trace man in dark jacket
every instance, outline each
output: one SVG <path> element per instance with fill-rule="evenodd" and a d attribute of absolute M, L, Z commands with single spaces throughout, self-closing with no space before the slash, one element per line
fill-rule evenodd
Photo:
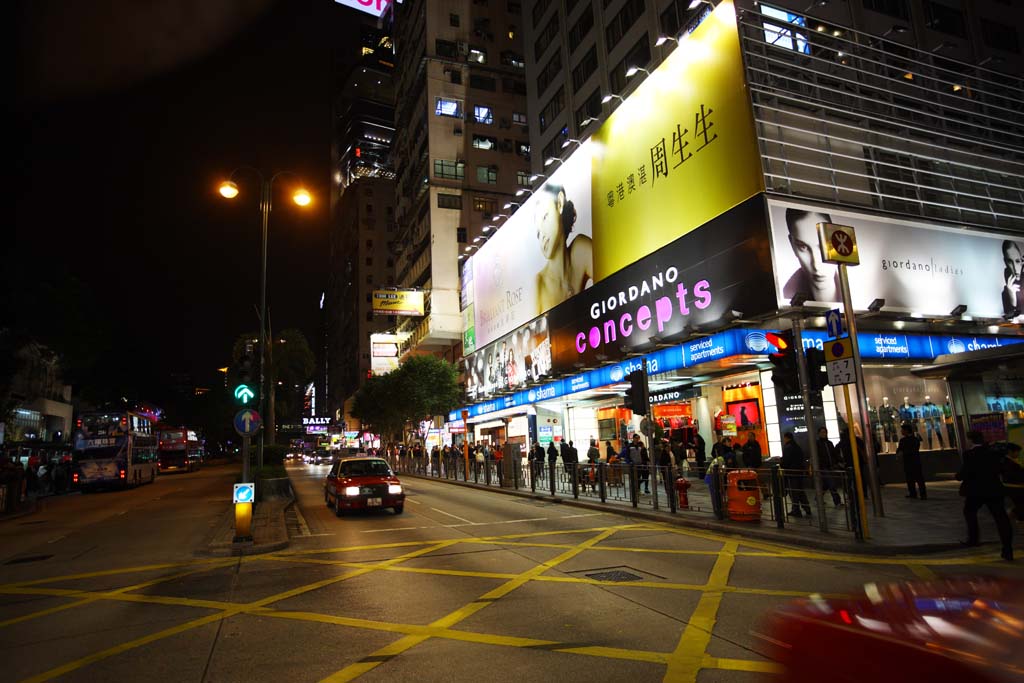
<path fill-rule="evenodd" d="M 982 506 L 987 507 L 994 518 L 1002 545 L 1001 557 L 1009 562 L 1013 560 L 1012 528 L 1004 506 L 1005 491 L 1000 476 L 1003 470 L 1003 456 L 986 447 L 982 432 L 971 430 L 967 435 L 967 440 L 973 447 L 964 454 L 964 462 L 955 477 L 962 482 L 960 492 L 965 499 L 963 513 L 967 525 L 968 537 L 964 544 L 970 546 L 977 546 L 981 542 L 977 514 Z"/>
<path fill-rule="evenodd" d="M 811 516 L 811 510 L 805 490 L 805 475 L 807 467 L 805 456 L 800 446 L 795 442 L 792 432 L 786 432 L 783 436 L 783 453 L 781 463 L 784 474 L 784 481 L 792 502 L 791 516 L 796 517 Z"/>
<path fill-rule="evenodd" d="M 560 452 L 556 448 L 553 440 L 549 445 L 547 449 L 547 458 L 549 465 L 556 463 Z"/>
<path fill-rule="evenodd" d="M 901 438 L 898 443 L 896 454 L 901 457 L 908 491 L 908 498 L 918 498 L 918 489 L 921 500 L 927 498 L 920 452 L 921 438 L 914 433 L 912 426 L 904 423 L 901 427 Z"/>
<path fill-rule="evenodd" d="M 747 439 L 742 448 L 743 466 L 747 468 L 756 469 L 760 468 L 763 462 L 762 451 L 760 444 L 757 440 L 755 432 L 751 431 L 747 433 Z"/>
<path fill-rule="evenodd" d="M 820 427 L 818 431 L 817 447 L 822 479 L 822 487 L 831 494 L 835 506 L 839 507 L 843 504 L 842 499 L 836 488 L 836 476 L 833 472 L 843 469 L 841 459 L 835 445 L 830 441 L 826 427 Z"/>
<path fill-rule="evenodd" d="M 645 493 L 650 494 L 649 483 L 649 479 L 650 475 L 649 470 L 650 459 L 648 451 L 646 447 L 642 442 L 639 434 L 634 433 L 632 439 L 629 449 L 630 462 L 636 466 L 637 478 L 637 491 L 642 486 Z"/>
<path fill-rule="evenodd" d="M 868 479 L 867 463 L 865 445 L 863 440 L 860 436 L 856 436 L 856 443 L 859 467 L 864 497 L 867 498 L 870 496 L 870 489 Z M 853 467 L 853 461 L 851 445 L 849 437 L 849 430 L 848 428 L 841 433 L 837 448 L 838 453 L 847 467 Z"/>
<path fill-rule="evenodd" d="M 706 455 L 706 442 L 702 436 L 695 429 L 693 433 L 693 437 L 688 444 L 689 448 L 693 449 L 695 459 L 698 478 L 703 479 L 705 475 Z"/>

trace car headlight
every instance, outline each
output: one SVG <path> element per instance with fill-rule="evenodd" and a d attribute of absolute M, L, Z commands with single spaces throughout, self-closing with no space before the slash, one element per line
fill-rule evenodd
<path fill-rule="evenodd" d="M 357 486 L 349 486 L 344 489 L 345 495 L 351 497 L 360 495 L 360 488 Z"/>
<path fill-rule="evenodd" d="M 402 494 L 402 486 L 399 484 L 388 484 L 388 494 Z"/>

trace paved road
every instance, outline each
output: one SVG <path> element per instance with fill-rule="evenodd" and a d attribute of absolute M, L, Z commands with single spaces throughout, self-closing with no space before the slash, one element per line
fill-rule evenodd
<path fill-rule="evenodd" d="M 308 681 L 472 681 L 622 681 L 743 681 L 767 678 L 774 669 L 757 634 L 757 616 L 780 602 L 813 592 L 838 595 L 870 582 L 967 571 L 1012 572 L 984 558 L 879 559 L 821 554 L 634 520 L 626 517 L 410 479 L 404 515 L 383 511 L 337 518 L 323 504 L 321 481 L 326 467 L 290 467 L 300 505 L 290 527 L 298 534 L 286 551 L 241 559 L 196 557 L 203 535 L 226 509 L 213 501 L 233 478 L 231 472 L 206 470 L 126 493 L 67 498 L 56 502 L 38 519 L 69 509 L 67 542 L 97 549 L 76 557 L 59 551 L 46 560 L 0 567 L 0 680 Z M 0 526 L 0 561 L 42 551 L 53 531 L 11 521 Z M 162 494 L 174 490 L 179 503 L 171 510 Z"/>

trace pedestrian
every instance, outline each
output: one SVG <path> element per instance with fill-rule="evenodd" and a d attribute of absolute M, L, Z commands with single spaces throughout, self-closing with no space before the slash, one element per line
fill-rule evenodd
<path fill-rule="evenodd" d="M 656 459 L 656 465 L 659 469 L 659 473 L 662 478 L 667 496 L 671 499 L 674 491 L 673 460 L 673 456 L 670 443 L 667 439 L 662 439 L 658 446 L 658 451 Z"/>
<path fill-rule="evenodd" d="M 716 483 L 715 473 L 718 472 L 719 476 L 723 476 L 723 472 L 726 466 L 724 452 L 720 448 L 716 455 L 716 451 L 713 447 L 711 460 L 707 463 L 707 467 L 704 480 L 708 487 L 714 513 L 721 518 L 721 492 Z"/>
<path fill-rule="evenodd" d="M 549 445 L 547 449 L 547 456 L 548 464 L 552 465 L 556 464 L 559 456 L 559 452 L 556 448 L 553 440 Z"/>
<path fill-rule="evenodd" d="M 796 517 L 810 516 L 812 511 L 804 489 L 807 469 L 807 462 L 801 447 L 796 442 L 791 431 L 783 434 L 783 452 L 781 464 L 784 471 L 784 481 L 792 502 L 791 516 Z"/>
<path fill-rule="evenodd" d="M 915 434 L 910 424 L 902 424 L 901 429 L 901 438 L 898 443 L 896 452 L 902 459 L 903 468 L 908 492 L 907 498 L 926 500 L 927 496 L 920 453 L 921 437 Z"/>
<path fill-rule="evenodd" d="M 650 475 L 649 471 L 650 457 L 647 449 L 642 442 L 639 434 L 634 432 L 630 446 L 629 453 L 630 461 L 636 466 L 637 476 L 637 491 L 642 485 L 646 494 L 650 494 L 649 483 L 649 479 Z"/>
<path fill-rule="evenodd" d="M 610 464 L 616 456 L 616 452 L 613 447 L 610 440 L 606 440 L 605 445 L 605 461 Z"/>
<path fill-rule="evenodd" d="M 711 453 L 712 461 L 721 458 L 724 467 L 735 467 L 736 463 L 736 458 L 732 442 L 732 437 L 728 435 L 724 435 L 712 448 Z"/>
<path fill-rule="evenodd" d="M 959 494 L 965 498 L 963 512 L 969 537 L 961 543 L 968 546 L 976 546 L 980 544 L 980 534 L 977 514 L 982 506 L 987 507 L 994 518 L 1002 545 L 1001 557 L 1008 561 L 1013 561 L 1012 528 L 1004 506 L 1005 491 L 1000 476 L 1003 471 L 1005 457 L 986 446 L 982 432 L 974 430 L 968 432 L 967 439 L 972 446 L 964 455 L 963 463 L 955 478 L 961 482 Z"/>
<path fill-rule="evenodd" d="M 706 451 L 706 441 L 694 427 L 692 439 L 688 442 L 688 447 L 694 451 L 694 455 L 696 466 L 697 477 L 702 479 L 705 475 Z"/>
<path fill-rule="evenodd" d="M 763 461 L 761 445 L 757 440 L 756 435 L 754 431 L 749 431 L 747 435 L 747 441 L 742 445 L 743 463 L 744 468 L 759 469 L 762 465 Z"/>
<path fill-rule="evenodd" d="M 869 497 L 869 492 L 866 450 L 863 439 L 859 436 L 855 436 L 855 440 L 857 451 L 857 457 L 863 493 L 865 498 Z M 853 461 L 852 445 L 850 439 L 850 430 L 847 428 L 841 432 L 840 438 L 836 447 L 842 460 L 847 468 L 853 468 Z M 851 489 L 856 490 L 854 485 Z"/>
<path fill-rule="evenodd" d="M 840 454 L 829 438 L 827 428 L 823 426 L 819 428 L 818 433 L 817 448 L 823 489 L 831 494 L 834 505 L 838 508 L 843 506 L 842 498 L 837 490 L 835 471 L 842 469 Z"/>
<path fill-rule="evenodd" d="M 1007 443 L 1006 448 L 1005 471 L 1003 479 L 1007 495 L 1013 503 L 1013 512 L 1016 520 L 1024 522 L 1024 459 L 1022 459 L 1022 450 L 1020 445 L 1013 443 Z"/>

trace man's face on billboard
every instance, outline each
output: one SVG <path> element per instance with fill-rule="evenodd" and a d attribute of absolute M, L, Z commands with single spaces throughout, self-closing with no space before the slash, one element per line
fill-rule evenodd
<path fill-rule="evenodd" d="M 1004 252 L 1004 263 L 1014 277 L 1020 277 L 1022 269 L 1022 253 L 1020 247 L 1017 243 L 1012 243 Z"/>

